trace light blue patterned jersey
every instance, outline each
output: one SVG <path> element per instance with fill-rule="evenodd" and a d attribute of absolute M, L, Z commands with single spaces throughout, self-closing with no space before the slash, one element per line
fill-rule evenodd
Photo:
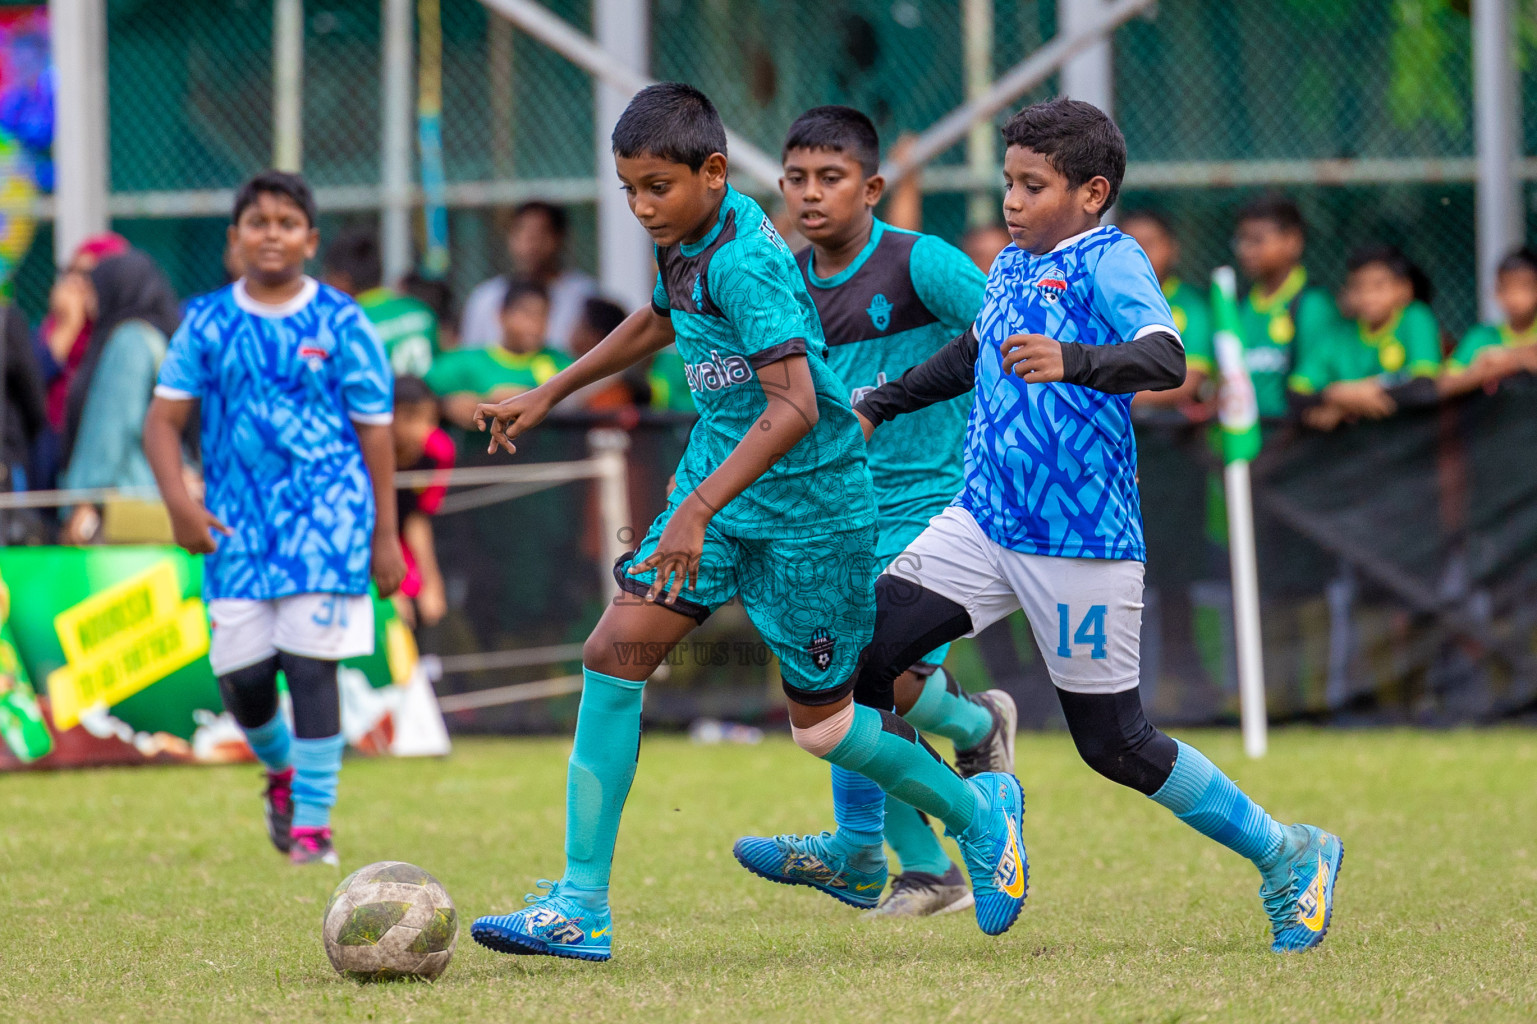
<path fill-rule="evenodd" d="M 783 384 L 760 376 L 760 370 L 789 356 L 805 354 L 815 389 L 818 419 L 811 431 L 764 474 L 714 516 L 711 524 L 727 535 L 743 538 L 786 538 L 862 529 L 874 521 L 875 508 L 862 436 L 841 380 L 825 365 L 826 347 L 818 317 L 792 254 L 756 201 L 728 187 L 714 227 L 697 243 L 657 249 L 659 276 L 653 295 L 653 310 L 671 319 L 691 394 L 700 415 L 677 470 L 677 486 L 685 493 L 697 488 L 732 452 L 768 407 L 765 395 Z"/>
<path fill-rule="evenodd" d="M 819 314 L 828 347 L 827 363 L 842 379 L 851 402 L 928 358 L 971 326 L 982 304 L 986 277 L 964 253 L 936 237 L 893 228 L 876 219 L 869 242 L 849 266 L 832 277 L 818 277 L 810 246 L 796 256 Z M 883 426 L 868 442 L 869 466 L 879 509 L 883 546 L 899 551 L 962 489 L 961 454 L 971 398 L 969 394 L 933 405 Z M 897 538 L 888 546 L 884 542 L 889 534 Z"/>
<path fill-rule="evenodd" d="M 353 423 L 389 423 L 392 411 L 392 378 L 384 350 L 358 306 L 341 291 L 307 280 L 299 296 L 280 307 L 265 306 L 250 299 L 240 282 L 192 302 L 161 367 L 156 393 L 164 398 L 201 399 L 201 442 L 208 509 L 234 531 L 231 537 L 217 537 L 217 550 L 205 560 L 204 597 L 266 600 L 301 593 L 363 594 L 368 591 L 375 508 L 372 487 Z"/>
<path fill-rule="evenodd" d="M 1032 384 L 1002 372 L 1001 343 L 1011 335 L 1033 333 L 1087 345 L 1117 345 L 1157 329 L 1176 334 L 1172 314 L 1146 256 L 1135 242 L 1112 226 L 1103 226 L 1067 240 L 1039 257 L 1010 246 L 999 255 L 988 278 L 986 301 L 975 325 L 979 343 L 975 377 L 975 399 L 968 426 L 965 456 L 965 486 L 955 503 L 969 511 L 990 539 L 1009 549 L 1038 555 L 1146 560 L 1136 476 L 1136 447 L 1130 418 L 1131 394 L 1111 395 L 1068 383 Z"/>

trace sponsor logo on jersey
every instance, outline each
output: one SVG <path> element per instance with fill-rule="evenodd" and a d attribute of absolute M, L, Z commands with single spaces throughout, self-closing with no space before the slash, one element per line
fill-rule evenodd
<path fill-rule="evenodd" d="M 1058 278 L 1043 277 L 1035 283 L 1035 287 L 1039 290 L 1044 301 L 1050 303 L 1054 303 L 1067 293 L 1068 286 L 1065 280 Z"/>
<path fill-rule="evenodd" d="M 765 236 L 775 247 L 784 252 L 789 251 L 787 246 L 769 218 L 765 215 L 760 224 L 760 230 Z"/>
<path fill-rule="evenodd" d="M 870 305 L 866 311 L 877 331 L 885 331 L 889 327 L 891 314 L 893 307 L 892 303 L 882 294 L 876 294 L 873 298 Z"/>
<path fill-rule="evenodd" d="M 693 364 L 685 364 L 685 374 L 690 390 L 696 392 L 717 391 L 751 380 L 753 375 L 751 366 L 743 356 L 731 355 L 722 358 L 717 351 L 711 350 L 711 359 Z"/>
<path fill-rule="evenodd" d="M 1247 349 L 1244 354 L 1245 362 L 1250 373 L 1286 373 L 1290 368 L 1291 360 L 1286 350 L 1268 346 Z"/>
<path fill-rule="evenodd" d="M 806 649 L 810 655 L 814 664 L 819 671 L 825 671 L 830 667 L 834 653 L 835 639 L 825 631 L 821 631 L 813 639 Z"/>

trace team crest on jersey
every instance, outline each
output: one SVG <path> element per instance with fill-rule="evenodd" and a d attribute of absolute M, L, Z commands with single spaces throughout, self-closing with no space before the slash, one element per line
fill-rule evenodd
<path fill-rule="evenodd" d="M 1043 301 L 1050 303 L 1056 303 L 1066 294 L 1068 286 L 1064 279 L 1046 277 L 1035 282 L 1035 287 L 1040 291 Z"/>
<path fill-rule="evenodd" d="M 692 289 L 691 298 L 696 308 L 702 307 L 702 274 L 696 273 Z"/>
<path fill-rule="evenodd" d="M 866 311 L 877 331 L 884 331 L 889 327 L 893 305 L 884 294 L 876 294 L 873 298 L 870 305 Z"/>
<path fill-rule="evenodd" d="M 328 359 L 330 354 L 326 349 L 313 345 L 301 345 L 299 349 L 299 355 L 313 370 L 318 370 L 324 360 Z"/>
<path fill-rule="evenodd" d="M 806 649 L 810 655 L 814 664 L 819 671 L 825 671 L 830 667 L 834 653 L 835 639 L 825 630 L 821 630 L 814 637 Z"/>
<path fill-rule="evenodd" d="M 729 355 L 722 358 L 716 350 L 711 350 L 711 359 L 697 363 L 685 365 L 685 374 L 690 391 L 717 391 L 752 379 L 752 368 L 746 359 L 738 355 Z"/>

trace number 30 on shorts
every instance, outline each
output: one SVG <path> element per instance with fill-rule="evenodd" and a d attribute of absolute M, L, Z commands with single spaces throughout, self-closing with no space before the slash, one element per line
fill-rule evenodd
<path fill-rule="evenodd" d="M 1072 614 L 1070 605 L 1061 602 L 1057 605 L 1058 617 L 1058 637 L 1057 656 L 1064 658 L 1073 658 L 1073 645 L 1092 645 L 1090 655 L 1092 659 L 1105 659 L 1107 655 L 1107 643 L 1106 628 L 1107 606 L 1102 604 L 1091 605 L 1071 635 L 1072 644 L 1069 643 Z"/>

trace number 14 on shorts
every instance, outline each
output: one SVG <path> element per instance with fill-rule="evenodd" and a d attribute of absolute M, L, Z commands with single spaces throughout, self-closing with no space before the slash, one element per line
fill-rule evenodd
<path fill-rule="evenodd" d="M 1107 642 L 1106 629 L 1107 605 L 1099 604 L 1090 605 L 1075 629 L 1071 630 L 1072 610 L 1069 604 L 1059 603 L 1057 607 L 1058 615 L 1058 636 L 1057 657 L 1073 658 L 1073 645 L 1091 645 L 1090 655 L 1092 659 L 1105 659 L 1107 655 Z"/>

